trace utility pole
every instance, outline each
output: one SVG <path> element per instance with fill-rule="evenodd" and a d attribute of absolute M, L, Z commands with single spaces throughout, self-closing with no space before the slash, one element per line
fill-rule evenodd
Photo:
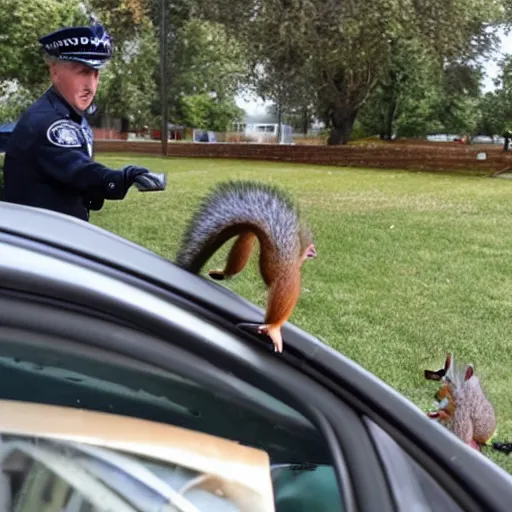
<path fill-rule="evenodd" d="M 162 153 L 165 157 L 167 155 L 168 133 L 168 113 L 167 90 L 166 78 L 167 76 L 167 60 L 166 56 L 167 50 L 167 4 L 166 6 L 167 0 L 160 0 L 161 13 L 160 28 L 160 58 L 161 80 L 161 133 Z"/>

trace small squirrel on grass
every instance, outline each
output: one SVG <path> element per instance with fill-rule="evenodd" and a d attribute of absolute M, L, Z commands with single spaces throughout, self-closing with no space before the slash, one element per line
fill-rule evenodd
<path fill-rule="evenodd" d="M 427 413 L 430 418 L 437 419 L 463 441 L 479 451 L 483 445 L 488 445 L 496 433 L 496 417 L 494 407 L 486 397 L 472 365 L 456 365 L 452 354 L 447 354 L 444 367 L 438 371 L 425 370 L 424 375 L 427 380 L 436 380 L 442 382 L 441 387 L 436 394 L 436 398 L 439 402 L 437 410 Z"/>
<path fill-rule="evenodd" d="M 283 347 L 281 327 L 291 315 L 300 295 L 301 267 L 305 260 L 318 256 L 310 230 L 301 222 L 297 208 L 289 196 L 277 187 L 262 183 L 242 180 L 218 183 L 206 196 L 187 227 L 176 260 L 177 265 L 198 275 L 204 265 L 223 244 L 233 237 L 237 238 L 230 252 L 224 269 L 210 270 L 209 275 L 212 279 L 221 280 L 230 278 L 242 271 L 251 256 L 255 241 L 259 240 L 260 250 L 259 269 L 264 282 L 269 289 L 265 323 L 258 328 L 259 332 L 267 334 L 272 340 L 275 351 L 282 352 Z"/>

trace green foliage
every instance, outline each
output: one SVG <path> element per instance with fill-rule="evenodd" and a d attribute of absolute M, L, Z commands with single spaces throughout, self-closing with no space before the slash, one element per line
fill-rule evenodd
<path fill-rule="evenodd" d="M 228 36 L 224 27 L 220 24 L 191 19 L 180 28 L 177 35 L 177 43 L 178 63 L 181 68 L 179 75 L 175 82 L 184 94 L 191 94 L 214 93 L 220 98 L 233 97 L 240 87 L 245 76 L 246 69 L 243 55 L 237 40 Z"/>
<path fill-rule="evenodd" d="M 130 121 L 130 129 L 139 128 L 151 122 L 152 116 L 151 108 L 158 91 L 154 76 L 155 67 L 158 66 L 159 58 L 157 34 L 150 21 L 146 19 L 141 21 L 140 31 L 116 45 L 116 51 L 108 66 L 102 73 L 96 101 L 103 111 L 114 117 L 120 117 Z"/>
<path fill-rule="evenodd" d="M 146 24 L 150 14 L 149 4 L 151 0 L 85 0 L 84 3 L 88 11 L 94 13 L 107 28 L 114 41 L 120 44 L 126 40 L 133 39 L 134 33 L 138 34 L 146 28 Z"/>
<path fill-rule="evenodd" d="M 174 43 L 172 68 L 169 86 L 169 108 L 171 120 L 180 123 L 186 123 L 193 127 L 199 127 L 192 119 L 201 120 L 202 126 L 216 121 L 207 121 L 216 112 L 222 116 L 217 123 L 220 127 L 225 125 L 225 117 L 231 117 L 228 122 L 235 119 L 238 112 L 233 103 L 234 96 L 241 86 L 246 73 L 246 61 L 238 43 L 233 37 L 228 36 L 224 27 L 219 24 L 192 19 L 185 22 L 177 31 Z M 197 118 L 197 114 L 193 113 L 205 109 L 211 113 L 205 116 L 201 115 Z"/>
<path fill-rule="evenodd" d="M 43 59 L 38 39 L 45 34 L 63 27 L 78 23 L 83 23 L 86 19 L 80 6 L 79 0 L 34 0 L 30 2 L 21 2 L 17 0 L 2 0 L 0 12 L 1 41 L 0 64 L 0 83 L 12 79 L 28 90 L 37 89 L 48 82 L 48 73 Z"/>
<path fill-rule="evenodd" d="M 436 75 L 432 74 L 430 80 L 424 81 L 424 88 L 416 91 L 406 91 L 402 110 L 396 121 L 397 135 L 402 137 L 411 136 L 418 136 L 437 132 L 461 134 L 470 134 L 475 133 L 479 117 L 479 105 L 481 72 L 479 68 L 464 64 L 452 64 L 447 66 Z"/>
<path fill-rule="evenodd" d="M 482 73 L 479 67 L 456 63 L 452 63 L 443 70 L 439 99 L 436 106 L 436 116 L 445 131 L 451 133 L 474 133 L 477 125 L 479 115 L 478 111 L 478 107 L 480 92 L 480 85 Z"/>
<path fill-rule="evenodd" d="M 393 134 L 399 137 L 416 137 L 435 132 L 464 133 L 474 133 L 479 119 L 479 102 L 482 73 L 480 68 L 468 63 L 454 62 L 443 65 L 422 47 L 418 40 L 400 41 L 391 58 L 387 76 L 380 81 L 378 86 L 360 112 L 359 119 L 368 134 L 378 134 L 387 139 Z"/>
<path fill-rule="evenodd" d="M 0 123 L 15 121 L 19 116 L 31 103 L 37 99 L 42 92 L 48 87 L 47 83 L 35 86 L 29 89 L 13 82 L 0 84 L 0 114 Z M 16 84 L 16 88 L 12 89 L 9 87 Z"/>
<path fill-rule="evenodd" d="M 479 134 L 491 136 L 498 135 L 502 135 L 505 131 L 512 128 L 512 110 L 510 105 L 507 105 L 505 95 L 502 90 L 495 91 L 486 93 L 480 100 L 478 109 L 479 113 L 479 117 L 476 132 Z"/>
<path fill-rule="evenodd" d="M 489 135 L 503 135 L 504 131 L 512 130 L 512 56 L 508 55 L 499 62 L 500 72 L 496 80 L 497 89 L 484 95 L 480 100 L 479 107 L 480 116 L 478 120 L 477 129 L 478 133 Z"/>
<path fill-rule="evenodd" d="M 234 4 L 227 0 L 212 0 L 201 7 L 205 17 L 223 22 L 244 45 L 254 64 L 262 67 L 263 88 L 270 88 L 275 98 L 286 83 L 293 88 L 296 83 L 308 84 L 315 92 L 313 97 L 317 113 L 331 130 L 330 143 L 345 143 L 349 138 L 353 124 L 361 107 L 379 84 L 384 87 L 392 65 L 395 41 L 416 40 L 419 47 L 441 66 L 452 59 L 467 60 L 490 50 L 494 42 L 492 31 L 488 31 L 489 25 L 500 20 L 503 11 L 501 0 L 456 0 L 446 3 L 430 0 L 422 2 L 401 2 L 397 0 L 377 0 L 373 2 L 326 2 L 322 0 L 298 1 L 248 0 Z"/>
<path fill-rule="evenodd" d="M 49 86 L 49 80 L 48 71 L 43 59 L 38 39 L 45 34 L 71 24 L 84 22 L 86 20 L 78 0 L 35 0 L 29 3 L 16 0 L 2 0 L 0 12 L 0 25 L 1 29 L 0 38 L 0 122 L 12 121 Z"/>
<path fill-rule="evenodd" d="M 441 71 L 438 61 L 427 50 L 419 38 L 394 40 L 387 65 L 387 71 L 379 80 L 377 86 L 359 112 L 358 117 L 362 127 L 368 135 L 379 134 L 381 138 L 389 140 L 392 135 L 403 136 L 416 136 L 425 134 L 432 114 L 440 82 L 440 75 Z"/>
<path fill-rule="evenodd" d="M 232 100 L 220 100 L 207 94 L 202 93 L 183 97 L 182 102 L 183 117 L 184 123 L 188 126 L 200 129 L 223 132 L 228 130 L 230 123 L 243 120 L 243 110 L 238 107 Z"/>
<path fill-rule="evenodd" d="M 503 0 L 466 0 L 410 2 L 395 0 L 377 0 L 373 2 L 326 2 L 322 0 L 249 0 L 233 3 L 227 0 L 174 0 L 165 4 L 167 11 L 166 55 L 167 69 L 166 83 L 169 120 L 178 123 L 219 128 L 238 118 L 239 112 L 233 103 L 233 96 L 244 88 L 251 88 L 263 98 L 273 100 L 278 106 L 279 115 L 300 130 L 314 114 L 326 123 L 331 144 L 348 142 L 356 119 L 359 133 L 378 133 L 386 139 L 392 135 L 420 135 L 436 129 L 469 132 L 501 123 L 478 109 L 487 107 L 499 114 L 498 103 L 504 111 L 509 103 L 508 84 L 496 97 L 481 99 L 474 89 L 480 74 L 473 64 L 478 57 L 492 53 L 496 38 L 492 26 L 504 18 Z M 157 0 L 86 0 L 85 4 L 107 27 L 114 39 L 114 57 L 102 76 L 97 98 L 100 111 L 123 119 L 125 127 L 138 128 L 145 124 L 158 125 L 161 111 L 159 26 L 161 3 Z M 0 14 L 2 52 L 0 61 L 0 121 L 12 120 L 44 91 L 49 82 L 38 41 L 39 36 L 62 26 L 88 22 L 79 0 L 35 0 L 29 4 L 13 0 L 4 0 Z M 16 90 L 5 90 L 12 83 Z"/>

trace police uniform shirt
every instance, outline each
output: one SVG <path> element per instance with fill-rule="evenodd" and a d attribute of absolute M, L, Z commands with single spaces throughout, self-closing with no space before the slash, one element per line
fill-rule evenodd
<path fill-rule="evenodd" d="M 4 165 L 4 201 L 48 209 L 71 215 L 83 220 L 89 220 L 89 209 L 97 210 L 101 208 L 105 199 L 123 199 L 127 191 L 123 172 L 110 169 L 92 160 L 93 136 L 92 131 L 85 117 L 70 106 L 52 85 L 34 104 L 32 104 L 21 116 L 8 142 Z"/>

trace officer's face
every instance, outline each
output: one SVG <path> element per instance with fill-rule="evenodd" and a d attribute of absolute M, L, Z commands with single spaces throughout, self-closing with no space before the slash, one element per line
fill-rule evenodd
<path fill-rule="evenodd" d="M 83 64 L 74 62 L 64 62 L 53 62 L 51 68 L 51 73 L 52 81 L 59 91 L 70 104 L 78 110 L 83 111 L 87 109 L 91 104 L 96 93 L 99 81 L 99 72 Z"/>

